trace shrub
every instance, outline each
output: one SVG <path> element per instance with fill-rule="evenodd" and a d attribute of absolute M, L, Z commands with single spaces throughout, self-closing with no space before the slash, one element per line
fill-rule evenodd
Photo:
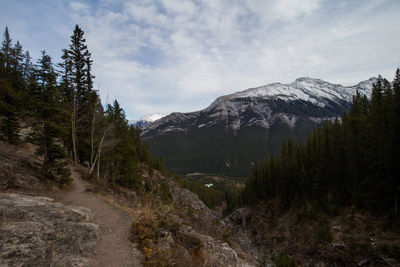
<path fill-rule="evenodd" d="M 331 232 L 329 224 L 324 224 L 319 226 L 316 233 L 316 237 L 317 241 L 320 240 L 326 241 L 327 242 L 331 242 L 333 238 Z"/>
<path fill-rule="evenodd" d="M 172 200 L 172 195 L 170 191 L 169 186 L 166 182 L 162 182 L 160 186 L 159 193 L 161 199 L 166 202 L 171 202 Z"/>
<path fill-rule="evenodd" d="M 296 260 L 294 257 L 290 257 L 287 253 L 283 253 L 281 252 L 275 260 L 274 262 L 277 267 L 297 267 L 298 265 Z"/>

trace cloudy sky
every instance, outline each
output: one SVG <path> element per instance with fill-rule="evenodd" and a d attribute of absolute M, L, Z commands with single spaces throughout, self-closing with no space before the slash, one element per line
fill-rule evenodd
<path fill-rule="evenodd" d="M 128 119 L 136 119 L 145 114 L 195 111 L 206 107 L 218 96 L 277 81 L 289 83 L 301 76 L 320 78 L 330 82 L 352 85 L 376 75 L 381 74 L 389 79 L 393 78 L 395 68 L 400 66 L 400 0 L 394 0 L 174 0 L 145 1 L 99 0 L 86 1 L 24 0 L 0 0 L 0 27 L 8 26 L 12 38 L 21 42 L 25 50 L 29 50 L 36 59 L 44 48 L 58 63 L 63 48 L 67 47 L 75 24 L 79 24 L 84 31 L 89 49 L 93 55 L 96 84 L 104 103 L 118 99 L 126 111 Z"/>

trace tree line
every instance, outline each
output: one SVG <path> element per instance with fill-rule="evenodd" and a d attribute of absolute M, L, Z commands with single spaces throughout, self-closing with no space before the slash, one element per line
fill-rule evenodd
<path fill-rule="evenodd" d="M 373 85 L 370 98 L 358 93 L 353 97 L 352 105 L 349 112 L 340 119 L 326 122 L 309 135 L 305 142 L 296 142 L 289 140 L 283 143 L 280 155 L 268 158 L 263 162 L 258 163 L 254 169 L 253 174 L 247 181 L 245 188 L 240 194 L 226 196 L 228 209 L 232 209 L 239 205 L 250 204 L 277 199 L 284 208 L 307 203 L 311 203 L 328 211 L 336 207 L 359 207 L 378 214 L 391 214 L 398 215 L 400 186 L 400 73 L 398 68 L 392 83 L 380 76 Z"/>
<path fill-rule="evenodd" d="M 54 64 L 51 57 L 43 50 L 40 59 L 34 64 L 28 51 L 23 52 L 22 45 L 17 41 L 14 45 L 6 26 L 0 50 L 0 110 L 1 132 L 0 137 L 10 143 L 15 144 L 21 142 L 20 129 L 21 122 L 29 121 L 33 128 L 26 140 L 37 145 L 36 154 L 42 161 L 41 172 L 44 176 L 62 183 L 68 182 L 70 173 L 66 167 L 68 158 L 76 164 L 82 164 L 88 167 L 91 175 L 100 180 L 108 181 L 129 187 L 136 187 L 141 185 L 139 163 L 144 163 L 153 168 L 163 170 L 163 164 L 162 159 L 152 159 L 148 146 L 140 137 L 140 129 L 129 125 L 124 111 L 116 99 L 112 104 L 108 104 L 104 107 L 100 99 L 98 92 L 93 86 L 94 77 L 92 73 L 93 62 L 84 37 L 84 31 L 76 24 L 67 49 L 63 49 L 60 63 Z"/>

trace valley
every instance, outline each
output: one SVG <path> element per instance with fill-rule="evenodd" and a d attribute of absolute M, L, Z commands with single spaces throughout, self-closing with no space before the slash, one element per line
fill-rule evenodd
<path fill-rule="evenodd" d="M 243 189 L 245 185 L 246 177 L 239 178 L 215 174 L 194 173 L 183 176 L 177 176 L 177 181 L 184 187 L 197 194 L 202 201 L 210 208 L 215 209 L 222 211 L 227 207 L 224 206 L 226 199 L 226 195 L 228 191 L 230 193 L 235 192 L 239 192 Z"/>
<path fill-rule="evenodd" d="M 369 96 L 376 78 L 371 78 L 356 85 L 346 87 L 336 84 L 331 84 L 318 79 L 306 78 L 299 78 L 294 82 L 288 85 L 276 83 L 220 97 L 204 110 L 188 113 L 173 113 L 142 127 L 142 137 L 149 145 L 154 157 L 162 157 L 168 169 L 180 173 L 203 172 L 210 172 L 233 176 L 248 176 L 256 163 L 263 160 L 268 156 L 279 154 L 282 142 L 290 139 L 294 141 L 304 141 L 310 132 L 325 121 L 341 117 L 344 112 L 348 112 L 351 105 L 352 97 L 357 91 L 361 94 Z"/>
<path fill-rule="evenodd" d="M 0 21 L 4 26 L 0 49 L 0 267 L 28 266 L 193 267 L 400 266 L 400 68 L 397 58 L 400 43 L 397 11 L 400 7 L 396 1 L 273 1 L 87 1 L 37 1 L 31 6 L 21 0 L 0 1 Z"/>

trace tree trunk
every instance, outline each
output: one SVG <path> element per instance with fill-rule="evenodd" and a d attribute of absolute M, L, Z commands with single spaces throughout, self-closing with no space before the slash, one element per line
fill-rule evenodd
<path fill-rule="evenodd" d="M 93 157 L 94 159 L 94 134 L 95 118 L 96 112 L 94 108 L 92 121 L 91 136 L 91 152 L 90 165 L 91 169 L 95 164 Z"/>
<path fill-rule="evenodd" d="M 97 166 L 97 181 L 99 181 L 100 175 L 100 170 L 101 156 L 101 152 L 99 155 Z"/>
<path fill-rule="evenodd" d="M 75 100 L 73 100 L 73 108 L 71 116 L 71 127 L 72 143 L 72 147 L 74 159 L 75 164 L 78 164 L 77 154 L 76 145 L 76 107 Z"/>
<path fill-rule="evenodd" d="M 101 152 L 104 140 L 108 129 L 106 128 L 104 132 L 100 142 L 99 145 L 98 151 L 94 160 L 94 161 L 91 166 L 89 173 L 90 175 L 93 172 L 95 164 L 96 164 L 96 160 L 99 166 L 100 160 Z"/>
<path fill-rule="evenodd" d="M 109 161 L 106 166 L 106 168 L 103 178 L 104 182 L 105 181 L 109 178 L 106 177 L 108 177 L 109 169 Z"/>
<path fill-rule="evenodd" d="M 44 138 L 45 144 L 45 149 L 43 157 L 43 162 L 42 167 L 44 167 L 48 165 L 49 157 L 48 159 L 49 153 L 49 143 L 47 138 L 48 138 L 46 131 L 46 127 L 44 122 L 42 125 L 42 130 Z"/>

